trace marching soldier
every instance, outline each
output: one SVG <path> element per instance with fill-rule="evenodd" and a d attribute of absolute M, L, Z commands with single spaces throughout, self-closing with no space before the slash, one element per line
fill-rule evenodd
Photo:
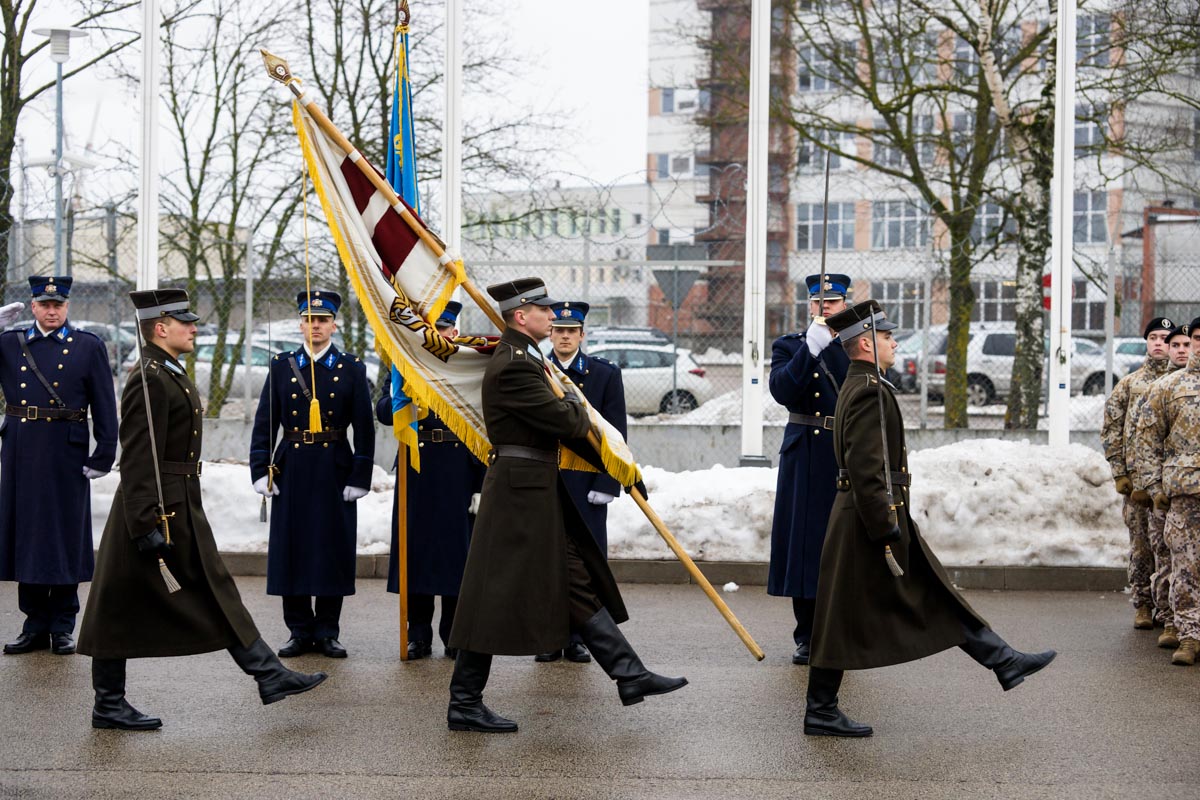
<path fill-rule="evenodd" d="M 867 669 L 915 660 L 957 646 L 994 673 L 1006 692 L 1054 660 L 1055 651 L 1029 655 L 1014 650 L 977 615 L 951 585 L 940 563 L 921 536 L 909 506 L 909 477 L 902 416 L 891 386 L 880 375 L 894 363 L 896 346 L 891 331 L 897 327 L 874 300 L 857 304 L 827 319 L 828 328 L 837 333 L 851 362 L 834 411 L 834 450 L 839 468 L 837 490 L 821 560 L 804 727 L 804 734 L 847 737 L 870 736 L 873 729 L 848 718 L 838 707 L 838 693 L 844 670 Z"/>
<path fill-rule="evenodd" d="M 1169 318 L 1159 317 L 1151 320 L 1144 329 L 1144 337 L 1147 343 L 1147 355 L 1144 365 L 1117 382 L 1105 404 L 1101 438 L 1117 492 L 1124 496 L 1123 515 L 1130 537 L 1129 583 L 1132 589 L 1131 601 L 1135 608 L 1134 627 L 1140 629 L 1153 629 L 1153 603 L 1150 584 L 1155 565 L 1149 539 L 1149 498 L 1142 493 L 1135 497 L 1130 472 L 1127 444 L 1133 433 L 1134 411 L 1139 400 L 1153 382 L 1170 371 L 1170 363 L 1167 357 L 1167 337 L 1174 325 Z"/>
<path fill-rule="evenodd" d="M 193 349 L 197 316 L 189 310 L 188 294 L 179 288 L 131 292 L 145 346 L 122 394 L 119 438 L 122 450 L 120 480 L 100 546 L 97 567 L 79 638 L 78 652 L 91 656 L 95 700 L 92 727 L 148 731 L 162 726 L 160 719 L 142 714 L 125 700 L 126 659 L 200 654 L 226 648 L 241 669 L 255 678 L 263 705 L 312 689 L 327 678 L 324 673 L 307 675 L 287 670 L 261 638 L 219 553 L 203 508 L 200 482 L 203 415 L 200 396 L 178 359 Z"/>
<path fill-rule="evenodd" d="M 582 302 L 564 302 L 553 305 L 554 319 L 551 327 L 552 359 L 582 392 L 591 406 L 621 433 L 622 437 L 627 437 L 627 418 L 625 397 L 620 368 L 608 360 L 583 353 L 582 344 L 586 336 L 584 325 L 590 305 Z M 617 481 L 604 472 L 588 472 L 569 470 L 560 475 L 581 517 L 595 538 L 601 552 L 607 557 L 607 506 L 619 495 L 621 488 Z M 592 660 L 578 633 L 573 631 L 570 642 L 564 650 L 541 654 L 534 658 L 539 662 L 554 662 L 562 656 L 574 663 L 586 663 Z"/>
<path fill-rule="evenodd" d="M 0 580 L 18 582 L 18 606 L 26 617 L 20 636 L 3 647 L 6 655 L 49 649 L 60 656 L 75 653 L 73 634 L 79 606 L 78 583 L 92 580 L 94 565 L 89 482 L 109 472 L 115 459 L 117 439 L 116 402 L 106 346 L 96 335 L 71 328 L 68 317 L 71 277 L 29 277 L 34 324 L 27 329 L 0 333 L 0 382 L 7 400 L 0 456 Z M 23 307 L 19 302 L 0 309 L 0 327 L 10 324 Z M 89 433 L 87 419 L 91 409 L 95 449 L 88 455 Z"/>
<path fill-rule="evenodd" d="M 1159 639 L 1160 646 L 1171 647 L 1170 638 L 1176 641 L 1171 663 L 1184 666 L 1193 665 L 1200 650 L 1200 469 L 1195 464 L 1200 448 L 1200 409 L 1194 401 L 1200 388 L 1200 317 L 1191 324 L 1192 351 L 1187 366 L 1154 383 L 1146 393 L 1143 412 L 1138 415 L 1138 426 L 1133 438 L 1133 446 L 1143 451 L 1136 463 L 1141 473 L 1136 480 L 1145 485 L 1156 509 L 1166 513 L 1163 537 L 1169 551 L 1170 565 L 1169 591 L 1170 625 Z"/>
<path fill-rule="evenodd" d="M 434 597 L 442 598 L 438 634 L 448 657 L 457 655 L 448 645 L 470 541 L 473 518 L 471 510 L 475 496 L 481 488 L 486 468 L 436 415 L 430 412 L 418 424 L 417 439 L 421 452 L 420 473 L 397 461 L 397 469 L 407 469 L 408 659 L 420 659 L 432 654 Z M 402 407 L 396 399 L 407 402 L 402 393 L 403 380 L 393 367 L 391 391 L 383 395 L 376 406 L 376 418 L 385 425 L 394 425 L 394 412 Z M 398 538 L 399 481 L 397 481 L 392 517 L 392 540 L 387 591 L 399 593 Z M 451 300 L 435 323 L 436 330 L 449 341 L 458 336 L 456 324 L 462 304 Z"/>
<path fill-rule="evenodd" d="M 566 492 L 558 470 L 560 444 L 598 461 L 585 439 L 590 426 L 585 408 L 569 393 L 562 400 L 554 395 L 538 342 L 550 335 L 554 304 L 540 279 L 527 278 L 488 287 L 487 291 L 498 303 L 507 325 L 483 378 L 483 412 L 494 455 L 485 479 L 450 644 L 458 650 L 446 719 L 451 730 L 515 732 L 517 724 L 490 711 L 482 699 L 493 655 L 534 655 L 565 647 L 572 629 L 578 630 L 595 659 L 614 681 L 624 706 L 640 702 L 647 696 L 675 691 L 688 683 L 684 678 L 666 678 L 648 671 L 617 626 L 629 617 L 607 562 Z"/>
<path fill-rule="evenodd" d="M 785 429 L 781 448 L 772 531 L 768 595 L 791 597 L 796 626 L 792 635 L 796 649 L 791 659 L 794 664 L 808 664 L 821 553 L 831 506 L 835 498 L 837 466 L 834 455 L 832 430 L 835 406 L 849 363 L 841 345 L 821 319 L 843 311 L 852 279 L 843 274 L 827 274 L 824 288 L 821 284 L 821 274 L 807 276 L 812 321 L 805 333 L 788 334 L 774 341 L 769 386 L 773 398 L 789 410 L 789 421 Z"/>
<path fill-rule="evenodd" d="M 253 427 L 250 456 L 251 477 L 256 493 L 273 499 L 268 552 L 267 594 L 282 597 L 283 616 L 291 637 L 279 651 L 280 657 L 291 657 L 315 650 L 330 658 L 345 658 L 348 652 L 339 641 L 342 598 L 355 592 L 357 537 L 355 503 L 370 491 L 375 440 L 370 391 L 364 363 L 356 356 L 341 352 L 331 343 L 342 298 L 334 291 L 301 292 L 297 296 L 301 332 L 309 344 L 273 357 L 268 382 L 264 385 Z M 310 423 L 310 410 L 315 402 L 320 408 L 320 430 Z M 349 445 L 347 429 L 353 427 L 354 448 Z M 282 441 L 275 447 L 276 432 L 282 428 Z"/>

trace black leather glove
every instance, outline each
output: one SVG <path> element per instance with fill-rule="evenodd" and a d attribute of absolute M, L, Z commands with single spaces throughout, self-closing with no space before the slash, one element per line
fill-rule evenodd
<path fill-rule="evenodd" d="M 879 543 L 888 544 L 898 543 L 902 538 L 901 530 L 898 524 L 894 524 L 886 534 L 879 538 Z"/>
<path fill-rule="evenodd" d="M 571 403 L 580 404 L 580 399 L 575 392 L 568 389 L 564 389 L 564 395 L 563 399 Z"/>
<path fill-rule="evenodd" d="M 135 539 L 136 546 L 139 552 L 148 552 L 159 555 L 165 554 L 173 545 L 167 542 L 166 537 L 160 529 L 156 528 L 149 533 Z"/>
<path fill-rule="evenodd" d="M 638 489 L 644 498 L 648 498 L 649 494 L 643 481 L 639 480 L 629 487 L 625 487 L 626 493 L 632 494 L 631 489 L 635 488 Z"/>

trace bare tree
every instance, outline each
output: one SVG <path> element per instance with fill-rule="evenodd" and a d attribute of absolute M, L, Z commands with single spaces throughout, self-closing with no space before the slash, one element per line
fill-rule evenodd
<path fill-rule="evenodd" d="M 31 103 L 54 87 L 54 80 L 32 86 L 24 84 L 25 72 L 30 61 L 48 48 L 49 40 L 33 34 L 30 28 L 31 20 L 39 4 L 38 0 L 0 0 L 0 16 L 3 20 L 4 34 L 3 51 L 0 55 L 0 299 L 4 296 L 8 284 L 9 252 L 7 244 L 13 223 L 11 209 L 12 195 L 10 177 L 20 115 Z M 127 11 L 139 3 L 119 0 L 73 0 L 63 12 L 67 25 L 89 31 L 97 43 L 88 50 L 93 54 L 63 71 L 64 81 L 109 59 L 137 41 L 138 33 L 123 27 L 127 20 Z"/>

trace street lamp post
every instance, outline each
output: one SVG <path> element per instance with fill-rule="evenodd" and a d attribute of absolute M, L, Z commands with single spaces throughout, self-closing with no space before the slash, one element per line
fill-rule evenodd
<path fill-rule="evenodd" d="M 56 63 L 56 142 L 54 168 L 55 186 L 55 275 L 63 275 L 65 261 L 63 227 L 64 210 L 63 205 L 64 133 L 63 116 L 63 65 L 69 60 L 70 38 L 86 36 L 86 32 L 75 28 L 38 28 L 33 33 L 50 38 L 51 58 Z"/>

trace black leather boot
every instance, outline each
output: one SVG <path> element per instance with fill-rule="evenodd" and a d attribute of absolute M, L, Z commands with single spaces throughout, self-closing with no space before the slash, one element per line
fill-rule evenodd
<path fill-rule="evenodd" d="M 648 671 L 621 632 L 607 609 L 602 608 L 580 628 L 579 634 L 597 662 L 612 679 L 616 681 L 621 703 L 627 706 L 641 702 L 645 696 L 669 693 L 686 686 L 688 682 L 686 678 L 669 678 Z"/>
<path fill-rule="evenodd" d="M 454 731 L 470 731 L 486 733 L 502 733 L 515 732 L 519 729 L 517 723 L 493 713 L 483 702 L 482 697 L 489 675 L 492 656 L 459 649 L 450 686 L 450 701 L 447 714 L 448 729 Z"/>
<path fill-rule="evenodd" d="M 871 727 L 848 718 L 838 707 L 838 692 L 844 671 L 810 667 L 803 732 L 807 735 L 858 738 L 871 736 L 874 732 Z"/>
<path fill-rule="evenodd" d="M 290 670 L 283 666 L 275 652 L 260 638 L 247 648 L 239 644 L 229 648 L 229 652 L 239 667 L 246 673 L 254 677 L 257 683 L 261 700 L 264 705 L 276 702 L 289 696 L 306 692 L 323 682 L 328 676 L 323 672 L 318 672 L 311 675 Z"/>
<path fill-rule="evenodd" d="M 990 628 L 972 629 L 964 625 L 966 640 L 960 647 L 976 661 L 994 672 L 1003 690 L 1008 691 L 1020 684 L 1027 677 L 1047 666 L 1058 654 L 1053 650 L 1033 654 L 1016 651 L 994 632 Z"/>
<path fill-rule="evenodd" d="M 126 663 L 125 659 L 106 659 L 94 658 L 92 662 L 92 676 L 95 693 L 95 703 L 92 715 L 92 727 L 100 729 L 115 729 L 136 731 L 153 730 L 163 727 L 161 719 L 144 715 L 128 703 L 125 698 Z"/>

